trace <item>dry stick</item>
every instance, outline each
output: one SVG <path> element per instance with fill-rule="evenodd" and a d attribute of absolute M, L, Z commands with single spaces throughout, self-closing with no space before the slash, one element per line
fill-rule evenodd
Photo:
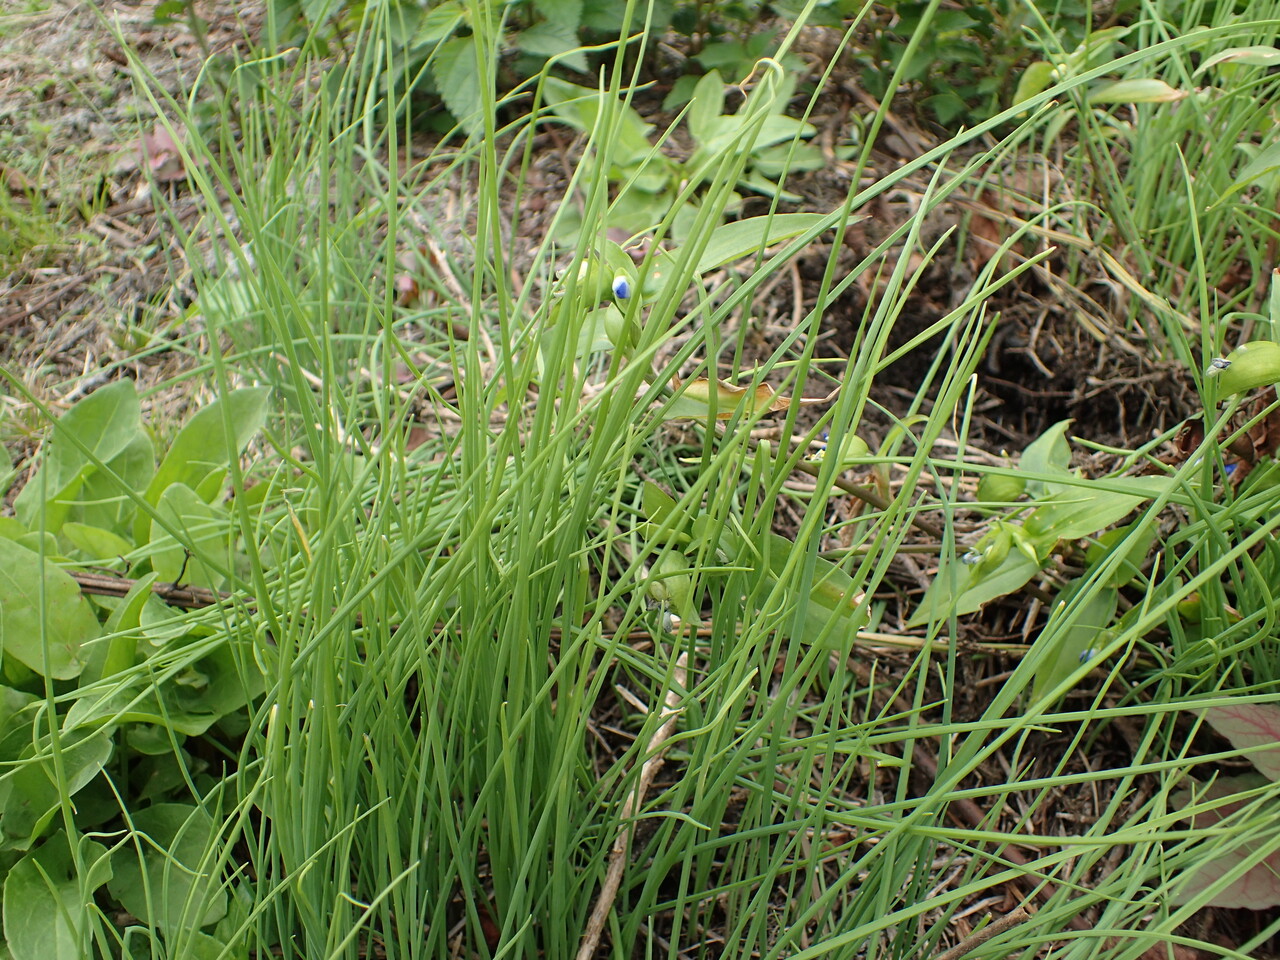
<path fill-rule="evenodd" d="M 678 717 L 681 693 L 687 684 L 687 653 L 680 653 L 674 669 L 672 685 L 667 691 L 662 715 L 663 721 L 648 743 L 646 750 L 649 758 L 643 763 L 638 781 L 624 803 L 621 817 L 622 825 L 612 848 L 606 875 L 575 960 L 590 960 L 597 947 L 606 921 L 618 893 L 635 824 L 629 822 L 636 814 L 643 802 L 645 794 L 665 761 L 661 751 L 664 744 L 674 731 Z"/>
<path fill-rule="evenodd" d="M 1013 911 L 971 934 L 953 947 L 936 956 L 933 960 L 958 960 L 993 937 L 1029 919 L 1031 915 L 1022 905 Z"/>

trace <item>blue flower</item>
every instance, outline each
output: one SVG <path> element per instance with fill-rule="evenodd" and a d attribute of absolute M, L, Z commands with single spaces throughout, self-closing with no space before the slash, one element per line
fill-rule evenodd
<path fill-rule="evenodd" d="M 613 278 L 612 285 L 612 290 L 616 299 L 622 300 L 629 299 L 631 295 L 631 283 L 628 277 L 624 274 L 618 274 Z"/>

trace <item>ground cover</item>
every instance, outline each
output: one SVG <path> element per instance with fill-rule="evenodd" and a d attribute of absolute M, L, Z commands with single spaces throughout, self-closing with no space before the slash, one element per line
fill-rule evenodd
<path fill-rule="evenodd" d="M 996 956 L 1265 956 L 1275 934 L 1275 551 L 1274 114 L 1275 10 L 1182 5 L 1027 23 L 1040 39 L 933 5 L 852 10 L 803 29 L 769 11 L 722 22 L 710 8 L 626 47 L 582 51 L 542 3 L 502 20 L 490 5 L 443 3 L 426 10 L 294 11 L 245 22 L 222 10 L 133 8 L 35 7 L 4 24 L 12 162 L 6 165 L 5 445 L 13 465 L 4 522 L 3 928 L 12 956 Z M 958 68 L 948 39 L 991 44 L 1021 103 Z M 410 101 L 398 85 L 417 71 L 438 98 Z"/>

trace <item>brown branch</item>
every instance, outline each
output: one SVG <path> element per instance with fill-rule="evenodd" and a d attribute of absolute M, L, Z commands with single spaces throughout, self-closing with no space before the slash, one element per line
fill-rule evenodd
<path fill-rule="evenodd" d="M 687 653 L 680 653 L 674 670 L 672 686 L 666 693 L 662 715 L 663 721 L 648 742 L 645 753 L 647 757 L 642 766 L 638 781 L 625 801 L 621 813 L 622 825 L 613 845 L 605 878 L 575 960 L 591 960 L 598 945 L 606 921 L 617 896 L 628 855 L 629 846 L 635 830 L 635 822 L 630 822 L 643 803 L 644 797 L 665 760 L 661 749 L 674 731 L 679 714 L 680 696 L 687 683 Z"/>

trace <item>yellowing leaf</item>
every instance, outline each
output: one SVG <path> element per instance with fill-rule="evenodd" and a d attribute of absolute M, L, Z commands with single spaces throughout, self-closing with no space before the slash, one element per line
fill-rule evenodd
<path fill-rule="evenodd" d="M 714 392 L 716 419 L 728 419 L 740 412 L 745 416 L 755 416 L 787 410 L 793 402 L 791 398 L 777 393 L 768 384 L 759 384 L 754 389 L 720 380 L 714 383 L 705 377 L 684 383 L 677 378 L 672 380 L 672 388 L 678 395 L 664 413 L 664 419 L 706 419 L 710 417 L 713 393 Z M 826 397 L 795 400 L 800 405 L 828 403 L 836 395 L 834 391 Z"/>
<path fill-rule="evenodd" d="M 1102 85 L 1091 92 L 1088 98 L 1090 103 L 1148 103 L 1177 101 L 1187 96 L 1187 92 L 1178 90 L 1161 80 L 1149 78 L 1118 81 Z"/>

